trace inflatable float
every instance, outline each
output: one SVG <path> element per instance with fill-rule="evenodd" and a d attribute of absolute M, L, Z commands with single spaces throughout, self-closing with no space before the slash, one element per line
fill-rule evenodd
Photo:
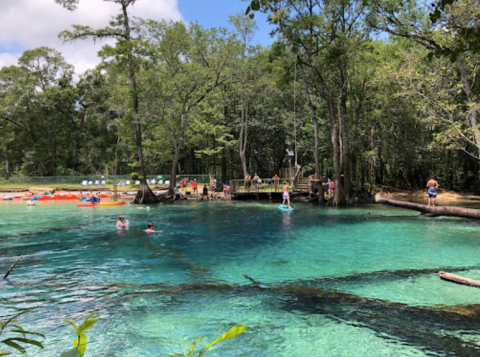
<path fill-rule="evenodd" d="M 290 206 L 290 208 L 284 207 L 281 205 L 279 205 L 278 208 L 279 209 L 285 212 L 290 212 L 294 211 L 294 208 Z"/>
<path fill-rule="evenodd" d="M 122 201 L 112 202 L 102 202 L 98 204 L 88 203 L 90 204 L 81 204 L 77 205 L 77 208 L 92 207 L 104 207 L 111 206 L 124 205 L 125 203 L 125 201 L 123 199 Z"/>

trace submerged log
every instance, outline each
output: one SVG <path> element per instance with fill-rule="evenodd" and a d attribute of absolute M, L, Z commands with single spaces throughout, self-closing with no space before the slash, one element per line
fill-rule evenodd
<path fill-rule="evenodd" d="M 421 216 L 429 217 L 444 216 L 451 216 L 456 217 L 476 219 L 480 219 L 480 209 L 461 208 L 463 207 L 443 206 L 440 207 L 436 206 L 430 206 L 403 201 L 388 199 L 381 196 L 377 194 L 375 197 L 375 203 L 385 204 L 393 206 L 417 211 L 421 213 Z"/>
<path fill-rule="evenodd" d="M 438 274 L 441 279 L 459 284 L 480 288 L 480 281 L 478 281 L 453 274 L 441 271 Z"/>
<path fill-rule="evenodd" d="M 23 256 L 22 254 L 11 266 L 10 268 L 4 276 L 3 279 L 7 279 L 7 278 L 9 275 L 14 269 L 14 268 L 16 265 L 20 260 Z"/>

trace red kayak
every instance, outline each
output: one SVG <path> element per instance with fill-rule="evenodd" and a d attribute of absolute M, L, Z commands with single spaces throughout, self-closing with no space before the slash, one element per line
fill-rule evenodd
<path fill-rule="evenodd" d="M 79 198 L 79 196 L 77 195 L 69 194 L 67 195 L 50 195 L 42 196 L 37 199 L 39 201 L 44 201 L 63 200 L 78 200 Z"/>

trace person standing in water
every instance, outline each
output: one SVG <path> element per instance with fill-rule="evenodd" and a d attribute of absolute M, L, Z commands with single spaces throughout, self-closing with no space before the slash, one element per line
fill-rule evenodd
<path fill-rule="evenodd" d="M 288 190 L 289 189 L 293 188 L 293 182 L 289 187 L 286 180 L 283 183 L 283 199 L 282 208 L 285 208 L 285 201 L 289 202 L 288 203 L 288 209 L 291 209 L 290 202 L 290 198 Z"/>
<path fill-rule="evenodd" d="M 116 224 L 117 228 L 127 227 L 129 226 L 129 222 L 127 219 L 125 222 L 125 218 L 124 216 L 120 216 L 119 219 Z"/>
<path fill-rule="evenodd" d="M 429 207 L 432 202 L 432 206 L 435 206 L 436 194 L 437 196 L 436 190 L 438 189 L 439 185 L 434 176 L 431 176 L 430 180 L 428 181 L 426 186 L 428 189 L 428 205 Z"/>

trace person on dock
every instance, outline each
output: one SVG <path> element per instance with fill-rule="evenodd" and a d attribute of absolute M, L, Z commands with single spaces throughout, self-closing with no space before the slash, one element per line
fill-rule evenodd
<path fill-rule="evenodd" d="M 194 193 L 198 194 L 198 188 L 197 190 L 198 183 L 196 179 L 194 179 L 192 183 L 193 193 L 196 194 Z"/>
<path fill-rule="evenodd" d="M 249 191 L 250 193 L 251 181 L 251 177 L 247 172 L 247 175 L 245 177 L 245 187 L 248 193 Z"/>
<path fill-rule="evenodd" d="M 335 186 L 334 185 L 330 178 L 329 177 L 327 181 L 328 193 L 328 199 L 331 199 L 333 196 L 334 191 L 333 191 Z M 332 187 L 333 184 L 333 189 Z"/>
<path fill-rule="evenodd" d="M 278 190 L 279 181 L 280 179 L 278 175 L 276 173 L 275 175 L 272 179 L 274 183 L 274 191 L 277 192 Z"/>
<path fill-rule="evenodd" d="M 431 176 L 430 180 L 428 181 L 426 186 L 428 189 L 428 206 L 430 206 L 432 202 L 432 206 L 435 206 L 435 202 L 437 194 L 437 192 L 436 192 L 439 186 L 438 182 L 436 181 L 434 176 Z"/>
<path fill-rule="evenodd" d="M 202 199 L 204 200 L 208 200 L 208 189 L 207 185 L 204 185 Z"/>
<path fill-rule="evenodd" d="M 261 180 L 257 174 L 256 172 L 253 179 L 255 186 L 255 191 L 258 192 L 259 192 L 259 184 L 261 181 Z"/>
<path fill-rule="evenodd" d="M 161 233 L 159 232 L 154 230 L 153 228 L 154 228 L 152 223 L 148 223 L 146 231 L 145 229 L 144 232 L 149 233 Z"/>
<path fill-rule="evenodd" d="M 313 174 L 308 176 L 308 185 L 310 193 L 313 193 L 313 181 L 315 178 L 315 174 Z"/>
<path fill-rule="evenodd" d="M 285 201 L 289 202 L 288 203 L 288 209 L 291 209 L 290 202 L 290 196 L 288 190 L 289 189 L 293 188 L 293 181 L 290 187 L 287 183 L 287 181 L 284 181 L 283 184 L 283 199 L 282 208 L 285 208 Z"/>
<path fill-rule="evenodd" d="M 127 219 L 125 222 L 125 218 L 124 216 L 120 216 L 119 219 L 116 224 L 117 228 L 129 227 L 127 226 L 129 226 L 129 222 Z"/>
<path fill-rule="evenodd" d="M 211 178 L 210 181 L 210 186 L 211 192 L 214 192 L 215 190 L 215 182 L 214 178 Z"/>

